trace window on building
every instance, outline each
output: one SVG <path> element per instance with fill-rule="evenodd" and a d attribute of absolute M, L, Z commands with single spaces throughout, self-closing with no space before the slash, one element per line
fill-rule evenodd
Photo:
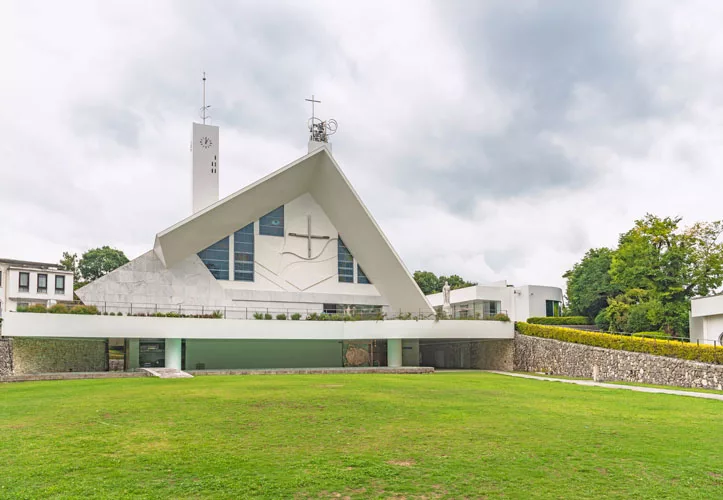
<path fill-rule="evenodd" d="M 47 274 L 38 274 L 37 281 L 37 292 L 40 293 L 47 293 L 47 278 L 48 278 Z"/>
<path fill-rule="evenodd" d="M 550 317 L 555 316 L 561 316 L 561 302 L 553 300 L 546 300 L 546 316 Z"/>
<path fill-rule="evenodd" d="M 338 304 L 330 304 L 326 303 L 324 304 L 323 305 L 323 313 L 328 314 L 337 314 L 337 312 L 343 312 L 343 306 L 342 306 Z"/>
<path fill-rule="evenodd" d="M 19 275 L 19 289 L 18 287 L 19 292 L 29 292 L 29 278 L 30 276 L 28 272 L 20 272 Z"/>
<path fill-rule="evenodd" d="M 261 217 L 259 221 L 259 234 L 262 235 L 279 236 L 284 237 L 284 207 L 283 205 Z"/>
<path fill-rule="evenodd" d="M 245 227 L 239 230 L 234 233 L 234 280 L 239 281 L 254 281 L 254 223 L 250 223 Z"/>
<path fill-rule="evenodd" d="M 56 275 L 55 278 L 55 293 L 58 294 L 64 294 L 65 292 L 65 276 L 63 275 Z"/>
<path fill-rule="evenodd" d="M 0 269 L 0 288 L 4 287 L 3 286 L 2 276 L 2 272 Z"/>
<path fill-rule="evenodd" d="M 226 237 L 198 253 L 199 257 L 209 270 L 214 277 L 219 280 L 229 280 L 229 237 Z"/>
<path fill-rule="evenodd" d="M 362 270 L 360 266 L 357 263 L 357 282 L 361 284 L 371 284 L 370 280 L 368 278 Z"/>
<path fill-rule="evenodd" d="M 341 238 L 338 238 L 338 282 L 353 283 L 354 281 L 354 261 L 353 257 L 343 242 Z"/>

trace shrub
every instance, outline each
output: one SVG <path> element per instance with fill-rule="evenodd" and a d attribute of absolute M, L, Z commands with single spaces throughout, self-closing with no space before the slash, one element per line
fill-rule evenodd
<path fill-rule="evenodd" d="M 18 305 L 16 309 L 16 312 L 28 312 L 28 306 L 22 305 Z"/>
<path fill-rule="evenodd" d="M 211 318 L 214 319 L 222 319 L 224 316 L 221 310 L 216 310 L 211 314 Z"/>
<path fill-rule="evenodd" d="M 264 317 L 263 313 L 258 312 L 254 312 L 256 313 L 253 313 L 253 318 L 257 320 L 262 320 Z"/>
<path fill-rule="evenodd" d="M 98 313 L 97 307 L 92 305 L 89 306 L 85 305 L 73 305 L 68 312 L 71 314 L 94 315 Z"/>
<path fill-rule="evenodd" d="M 511 322 L 509 317 L 506 313 L 499 313 L 494 315 L 491 319 L 495 321 Z"/>
<path fill-rule="evenodd" d="M 287 318 L 286 314 L 282 314 L 277 314 L 276 317 L 277 320 L 286 320 Z"/>
<path fill-rule="evenodd" d="M 47 311 L 46 306 L 42 304 L 32 304 L 27 307 L 27 311 L 25 312 L 36 313 L 46 313 Z"/>
<path fill-rule="evenodd" d="M 717 364 L 723 364 L 723 348 L 705 344 L 700 345 L 679 341 L 611 334 L 595 332 L 591 332 L 552 326 L 535 325 L 519 322 L 516 325 L 517 331 L 524 335 L 539 337 L 611 349 L 635 352 Z"/>
<path fill-rule="evenodd" d="M 592 323 L 589 318 L 581 316 L 559 316 L 555 317 L 534 317 L 528 318 L 527 323 L 531 324 L 548 325 L 589 325 Z"/>
<path fill-rule="evenodd" d="M 306 320 L 311 321 L 316 321 L 320 319 L 318 313 L 314 312 L 307 315 Z"/>
<path fill-rule="evenodd" d="M 115 312 L 111 312 L 110 311 L 109 316 L 116 316 L 116 313 Z"/>
<path fill-rule="evenodd" d="M 265 313 L 264 315 L 264 319 L 267 320 L 272 320 L 273 318 L 271 314 L 269 313 Z"/>
<path fill-rule="evenodd" d="M 602 331 L 609 331 L 610 325 L 610 321 L 606 309 L 602 309 L 596 316 L 594 320 L 594 324 Z"/>
<path fill-rule="evenodd" d="M 291 316 L 291 320 L 300 320 L 301 316 L 299 313 L 293 313 Z"/>
<path fill-rule="evenodd" d="M 68 307 L 64 304 L 55 304 L 48 308 L 48 312 L 50 313 L 57 314 L 65 314 L 69 312 L 69 311 Z"/>
<path fill-rule="evenodd" d="M 661 339 L 671 339 L 671 336 L 664 332 L 658 331 L 649 331 L 645 332 L 638 332 L 631 335 L 634 337 L 650 338 Z"/>

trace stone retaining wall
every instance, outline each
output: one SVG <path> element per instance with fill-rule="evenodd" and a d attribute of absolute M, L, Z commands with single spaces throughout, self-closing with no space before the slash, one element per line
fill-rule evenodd
<path fill-rule="evenodd" d="M 524 335 L 515 333 L 514 371 L 541 372 L 549 374 L 592 379 L 598 381 L 617 381 L 696 388 L 705 388 L 723 390 L 723 366 L 626 351 L 608 349 Z"/>
<path fill-rule="evenodd" d="M 11 375 L 13 370 L 12 353 L 12 340 L 9 338 L 0 338 L 0 377 L 5 376 Z"/>
<path fill-rule="evenodd" d="M 12 351 L 13 375 L 62 372 L 97 372 L 108 371 L 108 362 L 107 345 L 105 339 L 49 339 L 16 337 L 12 342 Z"/>
<path fill-rule="evenodd" d="M 474 369 L 512 371 L 513 361 L 514 343 L 512 339 L 501 339 L 499 340 L 470 341 L 458 340 L 451 340 L 447 342 L 436 340 L 429 343 L 420 342 L 421 361 L 423 366 L 431 366 L 436 368 L 457 369 Z"/>

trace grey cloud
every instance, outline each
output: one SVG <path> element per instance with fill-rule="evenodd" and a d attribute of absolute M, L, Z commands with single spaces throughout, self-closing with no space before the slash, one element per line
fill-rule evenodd
<path fill-rule="evenodd" d="M 592 134 L 600 127 L 612 127 L 667 112 L 651 98 L 649 90 L 637 76 L 638 61 L 631 47 L 632 30 L 623 21 L 619 2 L 592 2 L 555 1 L 530 3 L 512 2 L 487 2 L 473 6 L 469 2 L 445 4 L 443 18 L 465 54 L 471 88 L 492 82 L 494 88 L 519 96 L 524 106 L 516 113 L 510 126 L 501 133 L 490 134 L 458 132 L 451 118 L 440 117 L 439 127 L 453 131 L 440 140 L 432 133 L 418 139 L 420 144 L 434 143 L 450 150 L 447 165 L 431 165 L 423 156 L 412 158 L 399 175 L 418 187 L 434 185 L 441 200 L 454 212 L 470 213 L 479 197 L 503 199 L 520 195 L 533 195 L 555 188 L 578 189 L 595 181 L 600 173 L 597 168 L 572 158 L 551 139 L 558 135 L 574 138 Z M 586 116 L 582 121 L 571 122 L 567 113 L 576 104 L 575 91 L 581 85 L 597 89 L 605 96 L 607 106 L 603 113 Z M 610 140 L 609 132 L 598 140 Z"/>
<path fill-rule="evenodd" d="M 131 109 L 106 103 L 100 103 L 92 104 L 80 103 L 74 107 L 70 117 L 71 125 L 78 135 L 87 139 L 94 136 L 107 139 L 121 146 L 134 149 L 138 148 L 140 135 L 143 124 L 143 119 L 138 113 Z"/>

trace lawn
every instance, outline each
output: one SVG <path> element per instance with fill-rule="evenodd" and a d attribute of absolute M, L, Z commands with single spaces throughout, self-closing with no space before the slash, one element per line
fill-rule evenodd
<path fill-rule="evenodd" d="M 721 498 L 723 494 L 723 402 L 586 387 L 470 372 L 426 375 L 331 375 L 204 377 L 170 380 L 146 378 L 0 384 L 0 498 L 86 497 L 129 498 L 464 498 Z"/>

